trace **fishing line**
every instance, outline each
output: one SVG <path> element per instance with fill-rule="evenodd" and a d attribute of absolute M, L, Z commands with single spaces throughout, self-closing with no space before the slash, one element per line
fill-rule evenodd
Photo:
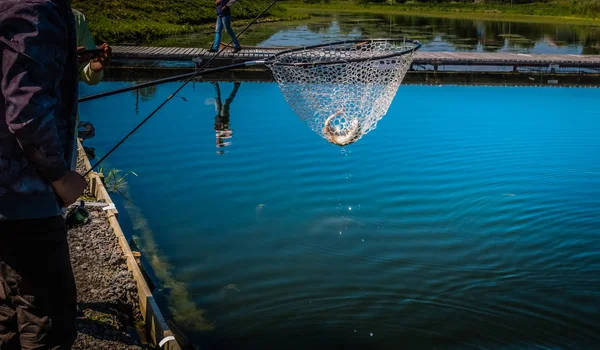
<path fill-rule="evenodd" d="M 82 176 L 85 177 L 121 145 L 145 123 L 153 116 L 180 91 L 192 80 L 203 71 L 203 69 L 207 66 L 224 50 L 234 42 L 233 38 L 227 45 L 222 48 L 183 83 L 175 92 L 168 96 L 166 100 L 164 101 L 130 132 L 122 139 L 106 154 Z M 274 5 L 279 0 L 273 0 L 268 6 L 245 27 L 236 35 L 235 39 L 237 39 L 252 25 Z"/>

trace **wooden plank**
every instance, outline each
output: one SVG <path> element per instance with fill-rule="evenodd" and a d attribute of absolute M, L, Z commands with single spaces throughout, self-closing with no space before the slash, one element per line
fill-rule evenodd
<path fill-rule="evenodd" d="M 188 49 L 186 48 L 178 48 L 177 53 L 175 54 L 180 55 L 184 55 L 184 52 Z"/>
<path fill-rule="evenodd" d="M 121 52 L 131 53 L 135 53 L 141 50 L 141 47 L 133 46 L 129 47 L 125 47 L 119 48 L 123 51 Z"/>
<path fill-rule="evenodd" d="M 158 52 L 159 52 L 161 48 L 159 47 L 153 47 L 155 48 L 151 48 L 151 50 L 149 52 L 150 55 L 154 55 Z"/>
<path fill-rule="evenodd" d="M 540 54 L 497 52 L 441 52 L 421 51 L 414 54 L 414 63 L 426 65 L 442 65 L 446 64 L 459 65 L 492 65 L 507 66 L 522 65 L 547 66 L 553 64 L 576 67 L 600 67 L 600 55 L 549 54 Z M 203 48 L 154 47 L 134 46 L 113 46 L 113 53 L 115 58 L 152 58 L 157 57 L 175 59 L 186 59 L 198 57 L 202 59 L 209 59 L 214 55 Z M 215 63 L 245 60 L 259 60 L 270 56 L 283 48 L 243 47 L 242 51 L 234 54 L 231 50 L 227 49 L 214 59 Z"/>
<path fill-rule="evenodd" d="M 181 51 L 181 48 L 173 48 L 170 53 L 171 56 L 178 56 Z"/>
<path fill-rule="evenodd" d="M 164 47 L 160 49 L 157 53 L 159 55 L 166 55 L 166 53 L 169 49 L 168 47 Z"/>
<path fill-rule="evenodd" d="M 160 50 L 160 55 L 165 57 L 169 55 L 169 52 L 173 49 L 169 47 L 164 47 L 166 48 L 162 48 L 161 52 Z"/>
<path fill-rule="evenodd" d="M 172 56 L 177 52 L 178 48 L 171 48 L 167 51 L 167 55 Z"/>
<path fill-rule="evenodd" d="M 136 53 L 139 55 L 148 55 L 152 49 L 152 47 L 142 47 L 140 51 Z"/>

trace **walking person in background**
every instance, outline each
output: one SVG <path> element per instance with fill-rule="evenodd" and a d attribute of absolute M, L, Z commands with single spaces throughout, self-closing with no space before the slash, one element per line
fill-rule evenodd
<path fill-rule="evenodd" d="M 0 255 L 0 349 L 70 349 L 77 335 L 75 324 L 77 305 L 76 287 L 71 264 L 65 224 L 61 209 L 75 202 L 87 186 L 86 179 L 71 169 L 78 95 L 78 79 L 75 22 L 68 0 L 2 0 L 0 4 Z"/>
<path fill-rule="evenodd" d="M 238 0 L 216 0 L 216 10 L 217 14 L 216 33 L 215 39 L 211 48 L 208 52 L 218 52 L 219 46 L 220 45 L 223 27 L 224 27 L 228 34 L 233 40 L 234 48 L 233 52 L 236 53 L 241 50 L 241 46 L 231 26 L 231 13 L 230 6 L 234 4 Z"/>

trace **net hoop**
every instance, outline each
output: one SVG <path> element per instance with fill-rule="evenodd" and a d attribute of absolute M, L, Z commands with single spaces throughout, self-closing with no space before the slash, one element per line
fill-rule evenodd
<path fill-rule="evenodd" d="M 360 40 L 349 40 L 295 48 L 279 52 L 265 60 L 264 64 L 270 68 L 284 96 L 301 121 L 306 122 L 312 130 L 331 143 L 342 146 L 356 142 L 366 134 L 376 128 L 378 122 L 386 113 L 405 75 L 412 63 L 413 55 L 421 46 L 420 42 L 394 39 L 365 39 Z M 400 45 L 393 44 L 400 41 Z"/>
<path fill-rule="evenodd" d="M 340 41 L 314 45 L 299 47 L 281 51 L 271 56 L 264 61 L 267 66 L 303 66 L 322 65 L 339 64 L 359 62 L 371 60 L 384 59 L 407 55 L 411 55 L 423 46 L 418 40 L 383 38 L 377 39 L 360 39 Z M 351 59 L 330 61 L 324 61 L 296 63 L 289 63 L 281 62 L 281 57 L 300 52 L 310 50 L 329 48 L 330 49 L 350 44 L 362 44 L 385 43 L 393 43 L 395 42 L 402 42 L 402 48 L 393 52 L 383 54 Z"/>

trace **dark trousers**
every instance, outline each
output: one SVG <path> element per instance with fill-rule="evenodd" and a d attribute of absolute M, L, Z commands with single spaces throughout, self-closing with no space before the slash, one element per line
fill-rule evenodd
<path fill-rule="evenodd" d="M 59 216 L 54 218 L 15 221 L 0 221 L 0 350 L 26 349 L 31 350 L 47 350 L 70 349 L 77 335 L 75 320 L 77 309 L 76 288 L 70 258 L 65 225 L 63 218 Z"/>

